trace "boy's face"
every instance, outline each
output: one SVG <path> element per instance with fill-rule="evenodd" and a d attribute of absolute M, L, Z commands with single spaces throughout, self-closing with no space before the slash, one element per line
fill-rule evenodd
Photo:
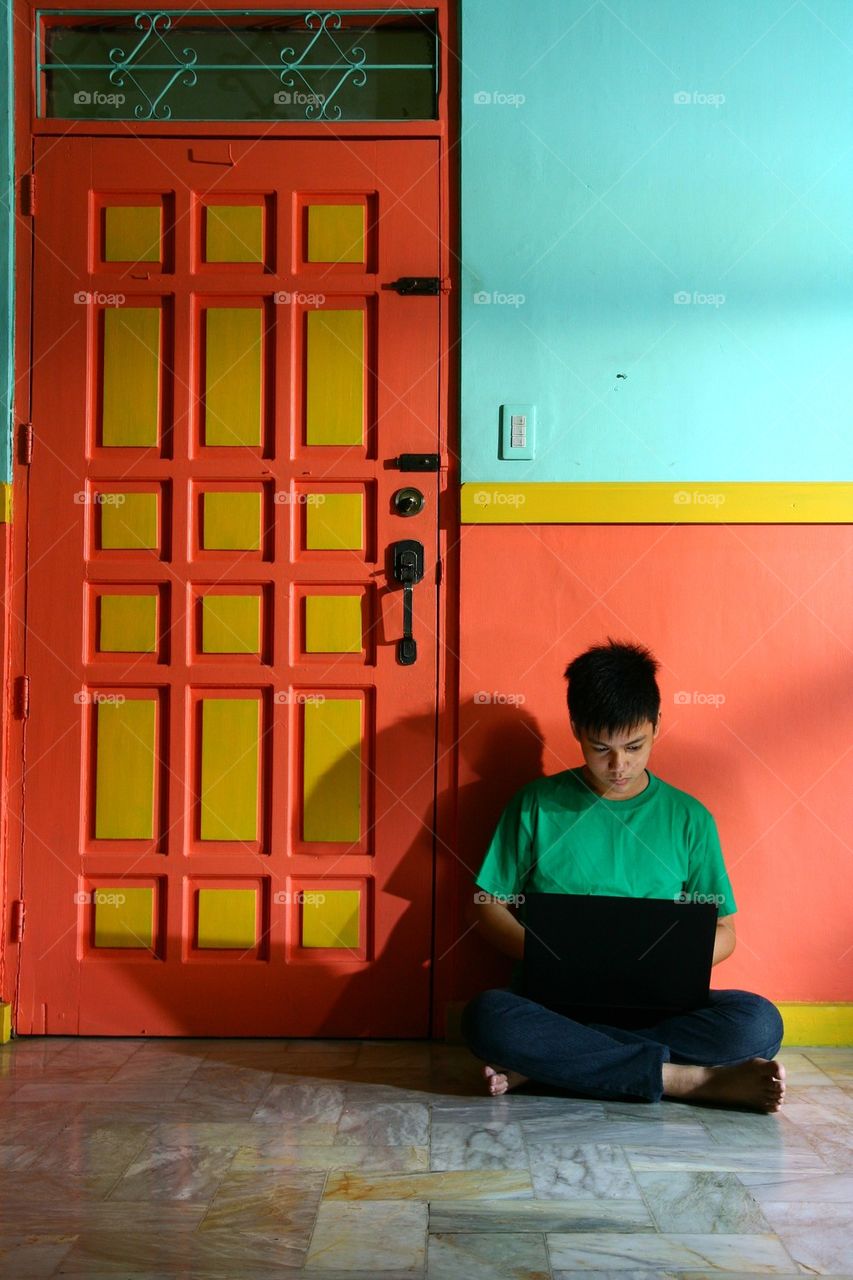
<path fill-rule="evenodd" d="M 660 727 L 660 712 L 657 723 L 646 721 L 624 732 L 601 736 L 591 735 L 584 729 L 578 730 L 573 721 L 571 725 L 573 734 L 580 743 L 586 764 L 583 778 L 600 795 L 611 800 L 629 799 L 643 791 L 647 784 L 645 768 Z"/>

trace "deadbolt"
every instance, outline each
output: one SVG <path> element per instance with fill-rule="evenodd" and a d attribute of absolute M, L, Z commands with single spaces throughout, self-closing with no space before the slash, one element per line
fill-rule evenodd
<path fill-rule="evenodd" d="M 397 514 L 403 516 L 414 516 L 422 511 L 425 501 L 423 493 L 417 488 L 407 486 L 396 491 L 393 497 L 394 506 Z"/>

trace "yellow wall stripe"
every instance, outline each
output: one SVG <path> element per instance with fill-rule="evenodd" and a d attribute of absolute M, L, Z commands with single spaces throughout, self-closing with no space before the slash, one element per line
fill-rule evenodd
<path fill-rule="evenodd" d="M 785 1002 L 775 1001 L 785 1024 L 783 1048 L 801 1045 L 828 1045 L 853 1046 L 853 1003 L 831 1003 Z"/>
<path fill-rule="evenodd" d="M 104 336 L 103 369 L 102 439 L 104 447 L 138 447 L 155 446 L 158 440 L 160 369 L 160 325 L 161 313 L 159 308 L 108 307 L 103 310 Z"/>
<path fill-rule="evenodd" d="M 259 718 L 260 704 L 258 699 L 226 699 L 204 698 L 202 714 L 201 773 L 201 840 L 255 840 L 257 835 L 258 770 L 259 764 Z"/>
<path fill-rule="evenodd" d="M 306 441 L 307 445 L 362 445 L 363 437 L 364 312 L 359 309 L 321 310 L 307 312 L 307 338 Z"/>
<path fill-rule="evenodd" d="M 153 699 L 130 698 L 120 703 L 96 703 L 96 796 L 95 837 L 101 839 L 150 839 L 153 835 L 156 704 Z"/>
<path fill-rule="evenodd" d="M 304 704 L 303 819 L 303 837 L 305 841 L 357 841 L 360 835 L 362 704 L 359 699 L 327 699 Z"/>
<path fill-rule="evenodd" d="M 261 441 L 262 315 L 260 308 L 210 308 L 206 310 L 205 410 L 204 443 L 209 446 L 257 446 Z"/>
<path fill-rule="evenodd" d="M 808 483 L 767 482 L 595 483 L 514 483 L 466 482 L 461 489 L 461 522 L 479 524 L 592 523 L 671 523 L 710 524 L 741 523 L 853 523 L 853 483 L 818 482 Z"/>
<path fill-rule="evenodd" d="M 11 523 L 12 519 L 13 492 L 11 483 L 3 483 L 3 499 L 0 505 L 0 522 L 5 523 Z"/>

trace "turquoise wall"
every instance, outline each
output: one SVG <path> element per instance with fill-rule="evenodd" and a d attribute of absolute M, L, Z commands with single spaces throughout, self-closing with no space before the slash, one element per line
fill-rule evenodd
<path fill-rule="evenodd" d="M 11 479 L 11 429 L 13 348 L 12 343 L 12 283 L 14 190 L 12 181 L 13 165 L 11 47 L 11 6 L 9 0 L 3 0 L 0 22 L 0 112 L 3 116 L 0 131 L 0 479 L 7 481 Z"/>
<path fill-rule="evenodd" d="M 465 480 L 839 480 L 853 473 L 849 372 L 853 358 L 853 181 L 853 4 L 848 0 L 816 0 L 789 7 L 788 0 L 614 0 L 592 6 L 584 0 L 462 0 L 462 435 Z M 497 453 L 499 405 L 509 402 L 537 405 L 538 455 L 530 462 L 500 461 Z"/>

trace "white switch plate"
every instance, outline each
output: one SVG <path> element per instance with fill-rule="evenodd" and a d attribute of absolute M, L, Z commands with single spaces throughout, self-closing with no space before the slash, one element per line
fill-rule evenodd
<path fill-rule="evenodd" d="M 535 405 L 501 405 L 500 414 L 500 458 L 504 460 L 530 459 L 534 458 L 535 436 Z"/>

